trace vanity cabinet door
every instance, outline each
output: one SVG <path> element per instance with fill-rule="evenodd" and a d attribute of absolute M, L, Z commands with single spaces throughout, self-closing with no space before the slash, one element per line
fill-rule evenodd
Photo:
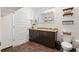
<path fill-rule="evenodd" d="M 33 35 L 34 37 L 33 36 L 34 41 L 39 42 L 39 31 L 37 30 L 35 30 Z"/>
<path fill-rule="evenodd" d="M 39 31 L 37 30 L 29 30 L 29 37 L 30 41 L 38 41 L 39 37 Z"/>
<path fill-rule="evenodd" d="M 49 47 L 54 48 L 55 46 L 55 40 L 56 40 L 55 36 L 56 32 L 51 32 L 50 35 L 49 43 L 50 41 L 49 46 Z"/>
<path fill-rule="evenodd" d="M 40 37 L 40 39 L 41 43 L 51 48 L 54 48 L 55 47 L 55 43 L 56 35 L 55 36 L 56 32 L 52 32 L 44 31 L 40 31 L 40 35 L 39 33 Z"/>
<path fill-rule="evenodd" d="M 29 30 L 29 40 L 32 41 L 33 41 L 33 31 L 31 30 Z"/>
<path fill-rule="evenodd" d="M 40 43 L 52 48 L 55 46 L 55 34 L 53 32 L 41 31 L 39 33 L 39 37 Z"/>
<path fill-rule="evenodd" d="M 47 39 L 47 33 L 44 31 L 40 31 L 39 34 L 39 40 L 41 44 L 47 45 L 47 41 L 48 37 Z"/>

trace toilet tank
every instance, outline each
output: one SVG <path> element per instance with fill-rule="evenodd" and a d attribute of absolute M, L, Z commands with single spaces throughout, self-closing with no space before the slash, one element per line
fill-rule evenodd
<path fill-rule="evenodd" d="M 64 42 L 68 42 L 71 43 L 72 41 L 72 37 L 67 35 L 68 36 L 64 35 L 66 36 L 63 36 L 63 40 Z"/>

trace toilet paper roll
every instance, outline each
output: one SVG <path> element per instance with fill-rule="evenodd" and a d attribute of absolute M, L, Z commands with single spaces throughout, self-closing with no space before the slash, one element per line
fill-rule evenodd
<path fill-rule="evenodd" d="M 74 44 L 76 48 L 79 48 L 79 40 L 75 40 Z"/>
<path fill-rule="evenodd" d="M 75 42 L 79 43 L 79 40 L 75 40 Z"/>
<path fill-rule="evenodd" d="M 76 48 L 76 52 L 79 52 L 79 48 Z"/>

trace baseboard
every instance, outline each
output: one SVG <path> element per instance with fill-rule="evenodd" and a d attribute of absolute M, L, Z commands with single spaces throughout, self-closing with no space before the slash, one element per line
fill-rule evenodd
<path fill-rule="evenodd" d="M 9 46 L 9 47 L 2 49 L 1 48 L 1 52 L 6 49 L 13 48 L 13 46 Z"/>
<path fill-rule="evenodd" d="M 18 44 L 13 44 L 13 47 L 19 46 L 28 42 L 30 40 L 22 42 L 21 42 Z"/>

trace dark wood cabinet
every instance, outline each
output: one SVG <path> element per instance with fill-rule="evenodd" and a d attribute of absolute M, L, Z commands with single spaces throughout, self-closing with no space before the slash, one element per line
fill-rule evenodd
<path fill-rule="evenodd" d="M 55 46 L 55 41 L 57 36 L 57 32 L 45 31 L 38 30 L 34 30 L 30 29 L 29 32 L 29 40 L 32 41 L 37 42 L 51 48 L 54 48 Z"/>
<path fill-rule="evenodd" d="M 35 30 L 29 30 L 29 37 L 30 41 L 38 41 L 39 39 L 39 31 Z"/>

